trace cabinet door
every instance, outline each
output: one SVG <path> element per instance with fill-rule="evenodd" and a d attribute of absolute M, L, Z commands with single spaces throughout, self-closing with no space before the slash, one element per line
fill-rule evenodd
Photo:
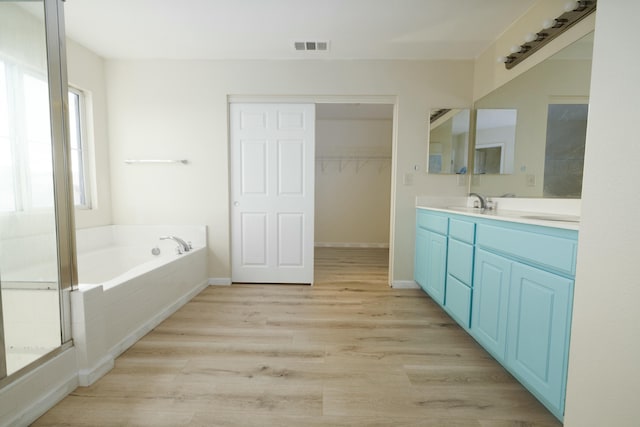
<path fill-rule="evenodd" d="M 450 274 L 447 274 L 446 293 L 446 300 L 445 307 L 450 315 L 464 328 L 468 329 L 470 325 L 472 291 L 470 287 L 460 281 Z"/>
<path fill-rule="evenodd" d="M 431 233 L 417 226 L 416 235 L 414 269 L 414 279 L 422 288 L 426 290 L 427 279 L 426 281 L 427 268 L 428 236 Z"/>
<path fill-rule="evenodd" d="M 446 262 L 447 250 L 447 237 L 433 232 L 429 232 L 427 237 L 426 272 L 426 285 L 425 289 L 433 299 L 441 305 L 444 305 L 445 299 Z"/>
<path fill-rule="evenodd" d="M 507 322 L 510 274 L 512 261 L 482 250 L 477 250 L 475 263 L 471 330 L 474 337 L 499 361 L 504 361 L 506 345 Z"/>
<path fill-rule="evenodd" d="M 509 340 L 506 364 L 520 379 L 549 404 L 554 407 L 559 414 L 563 414 L 571 315 L 571 305 L 573 284 L 572 280 L 518 263 L 513 263 L 509 309 Z"/>

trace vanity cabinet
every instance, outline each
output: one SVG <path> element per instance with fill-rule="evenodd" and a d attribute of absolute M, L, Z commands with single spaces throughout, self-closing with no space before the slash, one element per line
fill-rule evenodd
<path fill-rule="evenodd" d="M 512 265 L 508 317 L 507 365 L 514 375 L 528 386 L 530 390 L 546 401 L 548 407 L 559 414 L 564 413 L 564 398 L 568 356 L 571 315 L 573 280 L 519 263 L 515 262 Z"/>
<path fill-rule="evenodd" d="M 415 262 L 414 279 L 433 299 L 441 305 L 443 305 L 445 300 L 445 290 L 447 247 L 448 218 L 444 215 L 433 214 L 425 211 L 420 211 L 417 216 Z"/>
<path fill-rule="evenodd" d="M 500 362 L 504 362 L 506 353 L 507 322 L 511 264 L 509 260 L 480 249 L 476 252 L 475 273 L 475 292 L 472 309 L 472 334 L 476 340 Z"/>
<path fill-rule="evenodd" d="M 465 330 L 470 327 L 471 316 L 472 288 L 474 253 L 475 229 L 475 223 L 457 218 L 450 218 L 450 225 L 448 239 L 447 258 L 446 293 L 444 308 Z"/>
<path fill-rule="evenodd" d="M 497 360 L 506 368 L 559 419 L 563 418 L 566 383 L 578 231 L 574 230 L 418 209 L 416 244 L 416 279 L 431 296 Z M 440 225 L 439 232 L 425 226 L 435 221 Z M 438 278 L 437 291 L 430 280 L 431 276 Z M 434 243 L 434 233 L 439 243 Z"/>

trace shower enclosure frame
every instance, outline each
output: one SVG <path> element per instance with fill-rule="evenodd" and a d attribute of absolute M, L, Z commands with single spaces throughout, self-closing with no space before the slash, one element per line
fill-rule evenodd
<path fill-rule="evenodd" d="M 72 188 L 69 125 L 68 85 L 63 0 L 36 0 L 42 3 L 44 10 L 44 19 L 46 42 L 52 153 L 54 201 L 58 273 L 58 293 L 60 309 L 61 345 L 57 348 L 8 376 L 6 374 L 6 353 L 4 349 L 4 329 L 0 296 L 0 350 L 0 389 L 46 362 L 71 346 L 70 292 L 77 286 L 77 271 L 73 193 Z M 32 2 L 35 0 L 13 0 L 17 2 Z"/>

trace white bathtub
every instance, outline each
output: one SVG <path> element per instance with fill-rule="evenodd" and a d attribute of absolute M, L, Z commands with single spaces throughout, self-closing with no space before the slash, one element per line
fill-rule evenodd
<path fill-rule="evenodd" d="M 206 235 L 206 226 L 131 226 L 113 225 L 77 230 L 78 273 L 79 281 L 78 288 L 70 292 L 72 332 L 77 356 L 80 385 L 89 385 L 112 367 L 115 358 L 208 285 Z M 60 345 L 59 304 L 55 264 L 45 256 L 54 239 L 51 235 L 35 235 L 4 242 L 0 249 L 7 251 L 3 255 L 2 277 L 5 342 L 10 354 L 10 372 Z M 183 254 L 176 254 L 177 242 L 159 239 L 167 234 L 192 242 L 193 250 Z M 160 255 L 152 255 L 152 248 L 160 249 Z"/>
<path fill-rule="evenodd" d="M 78 273 L 80 289 L 90 285 L 100 284 L 105 290 L 113 287 L 162 267 L 180 258 L 187 257 L 203 249 L 195 246 L 190 252 L 182 254 L 176 254 L 173 247 L 165 244 L 154 246 L 132 245 L 110 246 L 84 253 L 78 254 Z M 159 255 L 155 255 L 151 253 L 152 248 L 163 246 Z"/>
<path fill-rule="evenodd" d="M 150 271 L 157 269 L 178 259 L 191 256 L 206 246 L 206 227 L 172 226 L 127 226 L 114 225 L 108 226 L 77 230 L 78 268 L 79 285 L 99 284 L 107 289 Z M 177 236 L 190 243 L 193 248 L 188 252 L 181 254 L 176 253 L 177 243 L 172 240 L 160 240 L 160 236 Z M 158 255 L 151 253 L 154 248 L 160 251 Z"/>
<path fill-rule="evenodd" d="M 115 358 L 208 285 L 207 263 L 206 227 L 170 226 L 116 226 L 77 230 L 79 287 L 76 291 L 71 292 L 72 332 L 78 355 L 80 385 L 90 385 L 112 367 Z M 192 243 L 193 249 L 183 254 L 176 254 L 177 243 L 171 240 L 159 240 L 164 235 L 174 235 Z M 152 248 L 160 248 L 160 255 L 152 255 Z"/>

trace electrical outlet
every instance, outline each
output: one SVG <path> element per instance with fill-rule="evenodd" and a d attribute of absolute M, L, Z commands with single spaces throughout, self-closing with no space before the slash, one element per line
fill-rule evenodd
<path fill-rule="evenodd" d="M 526 177 L 526 185 L 529 187 L 534 187 L 536 184 L 536 176 L 533 174 L 527 174 Z"/>

